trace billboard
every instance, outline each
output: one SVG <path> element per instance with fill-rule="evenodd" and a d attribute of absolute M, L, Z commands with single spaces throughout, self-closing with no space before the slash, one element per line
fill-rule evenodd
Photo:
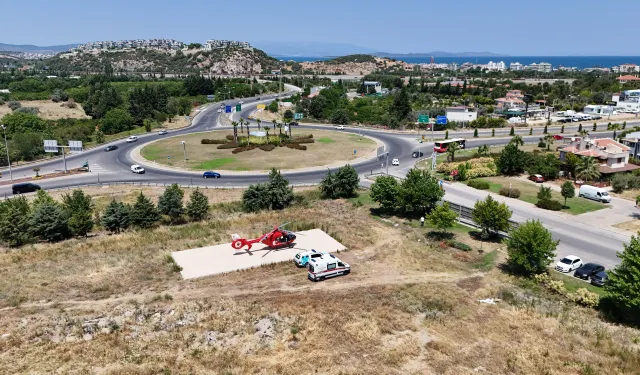
<path fill-rule="evenodd" d="M 257 107 L 258 110 L 264 110 L 266 108 L 265 104 L 258 104 Z"/>
<path fill-rule="evenodd" d="M 69 151 L 72 153 L 79 153 L 83 151 L 83 148 L 82 141 L 73 141 L 71 140 L 68 142 L 69 146 Z"/>
<path fill-rule="evenodd" d="M 45 152 L 50 153 L 57 153 L 58 151 L 58 149 L 57 140 L 44 140 L 44 146 Z"/>

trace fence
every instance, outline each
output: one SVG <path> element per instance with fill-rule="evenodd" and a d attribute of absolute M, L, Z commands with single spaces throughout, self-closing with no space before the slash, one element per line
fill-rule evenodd
<path fill-rule="evenodd" d="M 463 224 L 479 228 L 479 226 L 473 219 L 473 208 L 465 206 L 448 201 L 444 200 L 444 202 L 447 202 L 452 210 L 456 212 L 458 215 L 457 221 Z M 509 219 L 509 223 L 512 230 L 520 226 L 518 222 Z M 508 237 L 508 234 L 500 232 L 499 234 L 503 237 Z"/>

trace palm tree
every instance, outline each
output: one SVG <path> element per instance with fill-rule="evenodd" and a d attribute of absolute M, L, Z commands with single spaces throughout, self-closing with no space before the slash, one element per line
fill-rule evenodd
<path fill-rule="evenodd" d="M 234 121 L 232 121 L 232 124 L 234 132 L 234 140 L 237 145 L 238 140 L 237 137 L 237 130 L 238 122 Z"/>
<path fill-rule="evenodd" d="M 457 142 L 451 142 L 447 147 L 446 152 L 451 161 L 453 162 L 455 158 L 455 153 L 459 150 L 459 146 Z"/>
<path fill-rule="evenodd" d="M 578 163 L 576 167 L 576 177 L 583 180 L 588 181 L 594 180 L 600 176 L 599 166 L 593 157 L 582 157 Z"/>
<path fill-rule="evenodd" d="M 239 120 L 240 126 L 241 128 L 240 133 L 243 134 L 243 130 L 244 120 L 243 118 L 240 118 L 240 122 Z"/>
<path fill-rule="evenodd" d="M 550 151 L 550 145 L 553 144 L 554 140 L 553 135 L 549 134 L 547 134 L 544 136 L 544 140 L 545 142 L 547 147 L 547 151 Z"/>
<path fill-rule="evenodd" d="M 578 132 L 578 133 L 581 137 L 586 138 L 584 137 L 588 137 L 589 134 L 587 130 L 583 129 Z"/>
<path fill-rule="evenodd" d="M 265 126 L 264 129 L 266 133 L 267 143 L 268 145 L 269 141 L 269 132 L 270 128 L 269 126 Z"/>
<path fill-rule="evenodd" d="M 279 130 L 279 136 L 283 135 L 282 134 L 282 130 L 283 124 L 279 123 L 277 126 Z"/>

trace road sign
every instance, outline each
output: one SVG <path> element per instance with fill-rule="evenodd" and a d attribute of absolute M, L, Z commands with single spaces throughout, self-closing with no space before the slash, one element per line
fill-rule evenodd
<path fill-rule="evenodd" d="M 436 120 L 436 124 L 445 125 L 447 124 L 447 117 L 445 116 L 437 116 Z"/>
<path fill-rule="evenodd" d="M 429 116 L 427 115 L 419 115 L 418 118 L 418 122 L 421 123 L 428 123 L 429 121 Z"/>
<path fill-rule="evenodd" d="M 225 113 L 231 113 L 231 106 L 229 105 L 228 104 L 225 108 Z"/>
<path fill-rule="evenodd" d="M 237 104 L 236 107 L 236 112 L 240 112 L 241 110 L 241 106 L 242 108 L 241 104 Z"/>
<path fill-rule="evenodd" d="M 44 146 L 45 152 L 50 153 L 57 153 L 58 151 L 57 140 L 44 140 Z"/>
<path fill-rule="evenodd" d="M 264 110 L 266 108 L 265 104 L 258 104 L 256 108 L 259 110 Z"/>
<path fill-rule="evenodd" d="M 215 98 L 215 96 L 213 95 L 207 95 L 207 99 L 210 101 L 213 101 Z"/>
<path fill-rule="evenodd" d="M 383 156 L 385 152 L 385 146 L 379 146 L 377 149 L 377 157 L 379 158 Z"/>
<path fill-rule="evenodd" d="M 299 119 L 303 119 L 303 113 L 295 113 L 294 115 L 294 119 L 299 120 Z"/>
<path fill-rule="evenodd" d="M 69 150 L 72 153 L 79 153 L 83 151 L 83 148 L 82 141 L 74 141 L 70 140 L 69 142 L 68 140 Z"/>

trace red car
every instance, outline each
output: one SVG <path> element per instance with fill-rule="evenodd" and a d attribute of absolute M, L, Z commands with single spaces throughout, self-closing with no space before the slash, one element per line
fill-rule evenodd
<path fill-rule="evenodd" d="M 563 136 L 561 135 L 553 135 L 553 138 L 556 140 L 562 140 L 563 138 Z"/>
<path fill-rule="evenodd" d="M 544 181 L 544 180 L 543 176 L 539 175 L 540 174 L 537 174 L 529 176 L 529 179 L 534 182 L 539 183 L 543 183 Z"/>

